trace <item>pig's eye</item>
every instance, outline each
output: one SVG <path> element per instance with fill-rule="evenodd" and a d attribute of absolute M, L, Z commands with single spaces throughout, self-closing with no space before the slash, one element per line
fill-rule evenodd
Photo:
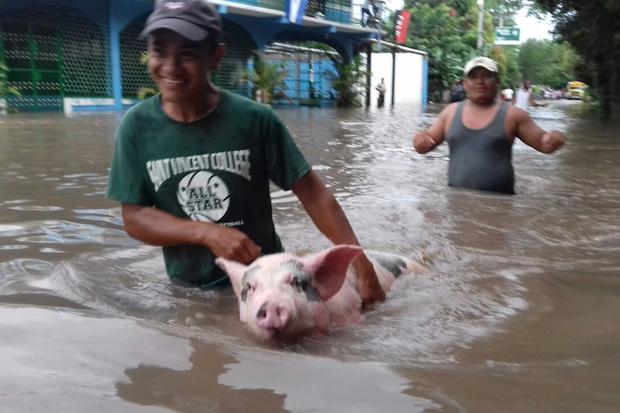
<path fill-rule="evenodd" d="M 247 283 L 243 286 L 241 293 L 241 300 L 244 301 L 247 299 L 248 294 L 250 294 L 255 290 L 255 286 L 253 284 Z"/>
<path fill-rule="evenodd" d="M 291 281 L 291 285 L 299 291 L 301 291 L 300 292 L 304 290 L 304 283 L 302 279 L 298 277 L 293 277 Z"/>

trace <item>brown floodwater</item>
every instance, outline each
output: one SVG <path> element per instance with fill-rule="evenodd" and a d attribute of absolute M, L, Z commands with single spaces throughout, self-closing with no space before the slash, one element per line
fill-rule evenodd
<path fill-rule="evenodd" d="M 339 199 L 364 247 L 427 260 L 429 274 L 400 278 L 385 303 L 371 310 L 362 323 L 293 345 L 273 347 L 256 342 L 241 328 L 232 291 L 207 292 L 169 284 L 159 249 L 131 240 L 122 230 L 118 206 L 104 197 L 118 114 L 17 114 L 0 118 L 0 412 L 482 412 L 620 412 L 620 121 L 603 123 L 580 117 L 580 103 L 559 101 L 531 113 L 540 126 L 560 129 L 569 136 L 569 144 L 554 156 L 542 155 L 519 142 L 513 147 L 517 196 L 506 196 L 452 189 L 446 186 L 448 154 L 445 145 L 423 157 L 411 149 L 412 132 L 431 123 L 436 115 L 405 106 L 390 110 L 283 109 L 278 111 L 312 164 Z M 292 194 L 273 188 L 276 225 L 288 250 L 314 250 L 330 245 L 309 221 Z"/>

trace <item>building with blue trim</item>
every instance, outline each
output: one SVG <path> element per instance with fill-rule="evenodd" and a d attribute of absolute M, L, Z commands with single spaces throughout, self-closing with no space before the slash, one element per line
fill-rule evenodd
<path fill-rule="evenodd" d="M 7 84 L 20 92 L 20 96 L 7 96 L 8 105 L 20 111 L 37 111 L 120 110 L 125 106 L 133 103 L 140 89 L 153 86 L 141 58 L 147 46 L 138 36 L 152 8 L 152 0 L 0 0 L 0 59 L 8 67 Z M 273 42 L 317 41 L 331 46 L 346 60 L 368 47 L 378 37 L 376 29 L 363 27 L 354 21 L 351 0 L 310 0 L 301 24 L 292 24 L 285 16 L 286 0 L 211 0 L 218 8 L 224 23 L 223 41 L 227 44 L 227 53 L 215 80 L 219 86 L 243 93 L 236 81 L 255 51 L 264 49 Z"/>

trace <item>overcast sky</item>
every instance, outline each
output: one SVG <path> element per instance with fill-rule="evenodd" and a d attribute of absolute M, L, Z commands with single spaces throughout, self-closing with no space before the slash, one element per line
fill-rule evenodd
<path fill-rule="evenodd" d="M 518 26 L 521 28 L 520 41 L 524 42 L 531 38 L 540 40 L 545 39 L 552 40 L 552 35 L 548 32 L 554 29 L 553 21 L 549 18 L 542 20 L 540 20 L 532 16 L 527 16 L 527 9 L 521 9 L 517 15 L 516 21 Z"/>

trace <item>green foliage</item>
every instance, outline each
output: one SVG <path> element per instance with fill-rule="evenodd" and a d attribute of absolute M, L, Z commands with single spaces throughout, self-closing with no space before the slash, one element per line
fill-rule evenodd
<path fill-rule="evenodd" d="M 349 63 L 340 61 L 330 55 L 328 55 L 334 64 L 337 72 L 338 76 L 332 79 L 332 86 L 338 95 L 337 107 L 358 107 L 362 105 L 361 97 L 364 96 L 365 86 L 365 81 L 367 74 L 366 66 L 363 63 L 360 55 L 355 56 Z"/>
<path fill-rule="evenodd" d="M 20 94 L 16 88 L 8 86 L 8 71 L 9 71 L 8 67 L 4 61 L 0 60 L 0 97 L 4 97 L 10 95 L 19 96 Z"/>
<path fill-rule="evenodd" d="M 426 51 L 429 55 L 429 87 L 431 95 L 431 100 L 438 100 L 442 91 L 450 87 L 452 83 L 462 78 L 462 69 L 466 61 L 476 54 L 475 46 L 477 37 L 475 25 L 471 24 L 471 16 L 451 15 L 451 7 L 441 2 L 434 6 L 421 2 L 410 1 L 406 3 L 417 7 L 410 10 L 412 14 L 409 34 L 406 45 L 415 48 Z"/>
<path fill-rule="evenodd" d="M 159 93 L 157 87 L 140 87 L 136 92 L 138 100 L 143 100 Z M 148 65 L 149 56 L 148 51 L 142 51 L 139 56 L 139 60 L 142 65 Z"/>
<path fill-rule="evenodd" d="M 16 96 L 20 96 L 20 92 L 16 88 L 8 86 L 8 67 L 4 61 L 0 60 L 0 100 L 10 95 Z M 10 113 L 16 110 L 7 107 L 7 103 L 3 100 L 0 104 L 0 113 L 4 113 L 8 112 Z"/>
<path fill-rule="evenodd" d="M 405 4 L 407 8 L 416 8 L 424 6 L 428 6 L 434 8 L 442 5 L 454 10 L 457 14 L 462 16 L 466 14 L 470 9 L 476 5 L 476 0 L 405 0 Z"/>
<path fill-rule="evenodd" d="M 509 27 L 515 25 L 515 17 L 518 11 L 524 6 L 524 0 L 485 0 L 485 9 L 492 17 L 494 27 Z"/>
<path fill-rule="evenodd" d="M 149 97 L 157 95 L 158 92 L 156 88 L 146 87 L 142 87 L 138 89 L 137 94 L 138 99 L 143 100 Z"/>
<path fill-rule="evenodd" d="M 522 82 L 522 76 L 519 67 L 519 53 L 517 47 L 501 47 L 497 46 L 490 50 L 489 56 L 497 62 L 500 70 L 500 79 L 501 87 L 504 88 L 509 87 L 514 89 Z"/>
<path fill-rule="evenodd" d="M 262 101 L 266 103 L 271 103 L 274 97 L 277 93 L 279 89 L 283 89 L 285 85 L 285 79 L 288 73 L 283 69 L 283 65 L 268 63 L 261 54 L 255 52 L 253 59 L 253 68 L 251 72 L 247 72 L 242 75 L 242 80 L 251 82 L 254 88 L 253 95 L 255 95 L 258 91 L 262 97 Z"/>
<path fill-rule="evenodd" d="M 405 7 L 409 9 L 414 14 L 419 12 L 419 9 L 425 6 L 434 9 L 442 7 L 447 11 L 450 16 L 460 19 L 460 28 L 463 35 L 467 33 L 473 34 L 474 38 L 477 37 L 477 28 L 479 9 L 476 0 L 405 0 Z M 494 33 L 494 29 L 501 26 L 505 27 L 514 25 L 516 13 L 527 3 L 523 0 L 484 0 L 484 15 L 483 36 L 486 44 L 489 45 L 493 43 Z M 466 43 L 471 44 L 475 48 L 476 42 L 471 43 L 471 39 L 463 39 Z"/>
<path fill-rule="evenodd" d="M 575 49 L 585 62 L 576 70 L 589 69 L 595 89 L 593 96 L 598 96 L 601 106 L 601 112 L 606 115 L 611 114 L 611 101 L 620 101 L 620 2 L 616 0 L 535 0 L 541 10 L 551 13 L 556 23 L 556 32 Z"/>
<path fill-rule="evenodd" d="M 139 59 L 140 63 L 146 66 L 148 63 L 149 58 L 149 54 L 148 51 L 142 51 L 140 54 Z"/>
<path fill-rule="evenodd" d="M 565 43 L 560 44 L 545 40 L 536 40 L 530 39 L 520 47 L 519 64 L 524 79 L 529 79 L 535 83 L 549 86 L 553 88 L 564 88 L 569 80 L 575 80 L 575 68 L 579 63 L 579 59 L 569 45 Z"/>
<path fill-rule="evenodd" d="M 482 50 L 476 50 L 479 10 L 476 0 L 404 0 L 412 15 L 407 46 L 424 50 L 429 53 L 429 89 L 431 100 L 437 100 L 443 91 L 462 77 L 462 68 L 468 59 L 480 54 L 489 56 L 498 62 L 502 87 L 517 87 L 525 77 L 537 83 L 557 88 L 565 87 L 567 81 L 578 78 L 587 82 L 588 79 L 576 74 L 588 72 L 588 65 L 575 55 L 575 51 L 567 44 L 531 41 L 519 47 L 505 46 L 501 47 L 493 46 L 495 27 L 513 25 L 516 14 L 527 2 L 523 0 L 485 0 L 484 7 L 483 34 L 484 46 Z M 579 3 L 578 1 L 549 1 L 556 4 Z M 620 74 L 616 78 L 620 89 Z"/>

